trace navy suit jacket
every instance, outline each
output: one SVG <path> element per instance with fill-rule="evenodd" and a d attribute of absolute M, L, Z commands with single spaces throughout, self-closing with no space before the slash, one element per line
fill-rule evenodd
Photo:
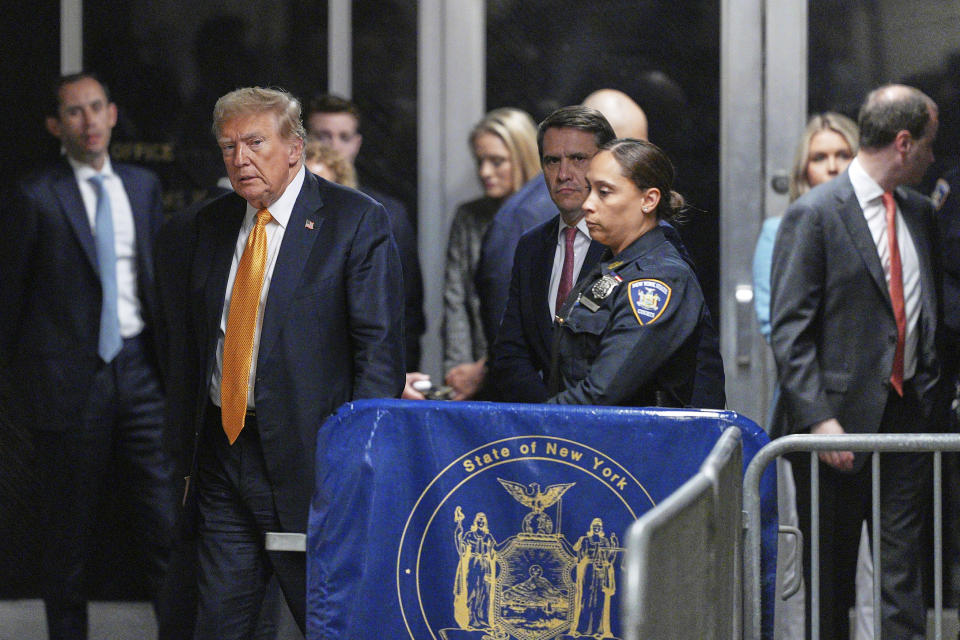
<path fill-rule="evenodd" d="M 535 227 L 521 237 L 516 247 L 507 303 L 493 349 L 492 363 L 488 382 L 497 401 L 539 403 L 548 399 L 546 378 L 550 368 L 553 325 L 548 291 L 559 230 L 559 215 L 555 215 L 552 219 Z M 583 277 L 599 260 L 605 247 L 592 241 L 578 276 Z"/>
<path fill-rule="evenodd" d="M 549 195 L 544 177 L 539 173 L 507 200 L 496 213 L 484 237 L 474 281 L 481 308 L 481 320 L 488 345 L 493 345 L 507 304 L 514 254 L 522 234 L 556 216 L 557 210 Z"/>
<path fill-rule="evenodd" d="M 383 206 L 367 196 L 307 173 L 282 240 L 263 313 L 254 395 L 259 435 L 279 517 L 285 531 L 305 531 L 309 505 L 313 493 L 316 435 L 321 423 L 343 403 L 357 398 L 398 397 L 404 385 L 402 276 L 397 252 Z M 164 242 L 157 250 L 162 256 L 179 255 L 178 262 L 162 266 L 158 274 L 168 353 L 168 376 L 189 378 L 168 395 L 168 416 L 179 423 L 181 447 L 195 452 L 179 458 L 184 475 L 192 475 L 197 446 L 204 423 L 228 276 L 247 202 L 230 192 L 200 209 L 195 216 L 171 222 L 179 232 L 164 233 Z M 186 252 L 171 247 L 184 232 L 189 235 Z M 187 294 L 177 293 L 177 279 L 187 278 Z M 186 310 L 186 319 L 177 319 L 177 310 Z"/>
<path fill-rule="evenodd" d="M 3 208 L 4 230 L 0 240 L 0 363 L 9 370 L 20 400 L 32 412 L 25 417 L 30 427 L 47 430 L 74 429 L 86 402 L 94 375 L 102 363 L 98 355 L 101 291 L 94 238 L 73 169 L 65 159 L 54 165 L 19 182 Z M 121 178 L 131 206 L 136 234 L 138 293 L 147 336 L 156 316 L 153 281 L 153 239 L 162 217 L 160 186 L 154 174 L 142 168 L 113 163 L 113 170 Z"/>
<path fill-rule="evenodd" d="M 877 433 L 889 396 L 889 378 L 896 348 L 897 330 L 886 280 L 875 245 L 847 172 L 797 199 L 786 212 L 774 247 L 771 278 L 771 344 L 777 364 L 781 391 L 773 417 L 772 437 L 807 431 L 816 423 L 835 417 L 847 433 Z M 912 381 L 926 419 L 932 416 L 936 407 L 939 366 L 935 345 L 938 318 L 937 289 L 931 239 L 933 223 L 931 202 L 919 194 L 901 186 L 894 193 L 918 254 L 922 290 L 916 370 Z M 854 468 L 859 469 L 867 457 L 856 455 Z"/>
<path fill-rule="evenodd" d="M 426 322 L 423 310 L 423 288 L 416 234 L 405 206 L 399 200 L 361 184 L 358 189 L 383 205 L 388 215 L 390 226 L 399 253 L 403 276 L 405 305 L 405 314 L 404 318 L 406 367 L 408 371 L 418 371 L 421 353 L 420 340 L 426 328 Z"/>
<path fill-rule="evenodd" d="M 553 337 L 553 316 L 548 299 L 548 288 L 556 250 L 560 218 L 557 214 L 553 219 L 535 227 L 523 235 L 517 245 L 507 303 L 494 345 L 489 383 L 494 399 L 506 402 L 544 402 L 549 396 L 546 383 L 550 368 Z M 723 409 L 725 404 L 724 375 L 718 335 L 708 311 L 697 353 L 697 370 L 691 404 L 698 407 Z M 600 260 L 606 247 L 593 240 L 590 245 L 577 281 L 586 275 Z M 693 270 L 694 265 L 677 232 L 671 225 L 660 223 L 665 236 Z"/>

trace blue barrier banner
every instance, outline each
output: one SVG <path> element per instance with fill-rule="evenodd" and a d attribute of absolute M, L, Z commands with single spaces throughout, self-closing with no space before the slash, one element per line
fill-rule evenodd
<path fill-rule="evenodd" d="M 380 400 L 349 403 L 326 421 L 318 435 L 316 489 L 311 507 L 307 543 L 307 639 L 544 640 L 579 637 L 619 638 L 622 543 L 628 526 L 696 473 L 725 427 L 736 424 L 743 431 L 744 468 L 768 439 L 760 427 L 732 412 Z M 773 585 L 776 539 L 775 481 L 771 466 L 764 482 L 764 586 Z"/>

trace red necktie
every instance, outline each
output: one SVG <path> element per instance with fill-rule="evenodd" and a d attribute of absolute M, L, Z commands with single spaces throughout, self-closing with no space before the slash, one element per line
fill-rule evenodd
<path fill-rule="evenodd" d="M 555 314 L 559 313 L 573 285 L 574 255 L 574 242 L 577 230 L 573 227 L 568 227 L 564 230 L 565 238 L 565 251 L 560 282 L 558 288 L 555 307 Z"/>
<path fill-rule="evenodd" d="M 896 205 L 893 194 L 889 192 L 884 192 L 882 198 L 886 211 L 887 234 L 889 251 L 889 291 L 898 333 L 896 348 L 890 382 L 899 395 L 903 396 L 904 352 L 906 319 L 905 314 L 901 259 L 897 237 L 896 220 Z"/>

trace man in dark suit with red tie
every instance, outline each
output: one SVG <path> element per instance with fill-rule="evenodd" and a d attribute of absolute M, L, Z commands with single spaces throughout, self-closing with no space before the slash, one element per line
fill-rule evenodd
<path fill-rule="evenodd" d="M 933 159 L 932 146 L 938 127 L 937 107 L 930 98 L 914 88 L 890 84 L 870 93 L 860 111 L 861 150 L 843 175 L 810 191 L 790 206 L 779 229 L 772 261 L 772 341 L 781 392 L 774 414 L 773 437 L 789 434 L 902 433 L 935 431 L 939 367 L 935 346 L 938 309 L 931 240 L 933 222 L 931 201 L 904 186 L 918 183 Z M 925 613 L 921 591 L 922 525 L 930 478 L 930 457 L 918 454 L 881 454 L 881 481 L 882 635 L 889 638 L 924 637 Z M 871 475 L 869 455 L 824 451 L 820 456 L 820 638 L 846 638 L 849 628 L 847 613 L 854 600 L 854 577 L 862 522 L 870 517 Z M 809 541 L 810 467 L 807 455 L 794 460 L 800 527 Z M 810 585 L 809 544 L 805 544 L 805 577 Z"/>
<path fill-rule="evenodd" d="M 162 448 L 163 400 L 155 348 L 152 243 L 161 219 L 160 186 L 154 174 L 141 168 L 111 163 L 107 150 L 118 113 L 105 88 L 91 73 L 77 73 L 57 80 L 46 128 L 61 141 L 66 156 L 62 161 L 19 182 L 4 211 L 4 237 L 0 242 L 0 360 L 12 382 L 19 402 L 16 418 L 33 432 L 42 491 L 42 587 L 50 639 L 87 637 L 87 606 L 84 583 L 88 580 L 98 508 L 116 478 L 125 479 L 123 495 L 134 507 L 125 537 L 136 540 L 148 561 L 148 576 L 155 591 L 165 570 L 175 512 L 175 498 L 168 464 Z"/>
<path fill-rule="evenodd" d="M 284 91 L 254 87 L 239 89 L 220 98 L 214 109 L 214 130 L 234 192 L 213 200 L 182 226 L 184 251 L 158 246 L 160 254 L 179 256 L 180 264 L 165 265 L 158 274 L 169 377 L 179 380 L 168 397 L 168 415 L 173 427 L 180 427 L 185 506 L 196 515 L 199 602 L 196 639 L 238 640 L 252 636 L 268 578 L 275 574 L 301 631 L 305 626 L 305 555 L 264 551 L 264 532 L 305 532 L 315 477 L 316 436 L 322 421 L 343 403 L 354 399 L 398 396 L 404 386 L 403 289 L 399 260 L 384 208 L 371 198 L 308 173 L 303 166 L 303 130 L 300 103 Z M 177 242 L 175 235 L 165 234 L 166 242 Z"/>
<path fill-rule="evenodd" d="M 492 350 L 492 362 L 487 384 L 496 400 L 514 402 L 544 402 L 548 396 L 546 380 L 550 365 L 550 349 L 555 311 L 581 272 L 586 273 L 599 259 L 604 247 L 592 241 L 583 218 L 581 207 L 590 190 L 584 177 L 590 160 L 601 145 L 615 138 L 614 130 L 600 112 L 583 106 L 568 106 L 553 112 L 539 125 L 538 140 L 546 189 L 559 213 L 523 234 L 517 245 L 507 301 Z"/>
<path fill-rule="evenodd" d="M 574 104 L 554 111 L 539 126 L 538 141 L 547 193 L 560 213 L 523 234 L 516 246 L 508 296 L 493 348 L 487 383 L 491 397 L 498 401 L 539 403 L 548 399 L 547 381 L 550 367 L 554 315 L 581 274 L 586 274 L 600 260 L 604 247 L 590 238 L 581 208 L 589 193 L 586 171 L 599 146 L 616 138 L 614 131 L 600 111 Z M 723 408 L 725 403 L 723 366 L 716 332 L 711 325 L 701 338 L 693 399 L 694 407 Z M 676 230 L 664 222 L 661 226 L 667 238 L 688 262 L 692 262 Z"/>

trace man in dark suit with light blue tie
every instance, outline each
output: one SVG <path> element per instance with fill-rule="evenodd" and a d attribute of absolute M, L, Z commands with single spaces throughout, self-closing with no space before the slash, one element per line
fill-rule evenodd
<path fill-rule="evenodd" d="M 55 85 L 47 129 L 60 140 L 67 156 L 54 166 L 21 180 L 5 208 L 0 264 L 0 360 L 9 371 L 18 397 L 16 416 L 33 432 L 43 496 L 42 585 L 50 638 L 85 638 L 88 630 L 84 585 L 95 544 L 93 533 L 103 495 L 118 477 L 129 481 L 124 493 L 132 503 L 133 524 L 126 533 L 147 556 L 151 587 L 156 590 L 165 568 L 175 510 L 171 473 L 162 448 L 163 399 L 152 332 L 154 317 L 152 242 L 161 218 L 160 186 L 155 176 L 144 169 L 111 163 L 107 149 L 118 114 L 103 85 L 91 74 L 81 73 L 61 78 Z"/>
<path fill-rule="evenodd" d="M 212 201 L 182 228 L 185 252 L 157 246 L 162 255 L 180 255 L 181 265 L 164 265 L 158 277 L 164 321 L 168 376 L 180 380 L 169 397 L 168 417 L 180 431 L 186 508 L 196 510 L 199 606 L 195 638 L 222 640 L 249 638 L 253 632 L 267 580 L 275 573 L 298 626 L 305 628 L 305 555 L 264 551 L 264 532 L 305 532 L 315 477 L 316 436 L 322 421 L 344 402 L 359 398 L 398 397 L 404 386 L 403 286 L 399 259 L 384 208 L 370 197 L 314 176 L 303 169 L 303 130 L 300 103 L 284 91 L 254 87 L 239 89 L 219 98 L 214 110 L 214 130 L 234 192 Z"/>

